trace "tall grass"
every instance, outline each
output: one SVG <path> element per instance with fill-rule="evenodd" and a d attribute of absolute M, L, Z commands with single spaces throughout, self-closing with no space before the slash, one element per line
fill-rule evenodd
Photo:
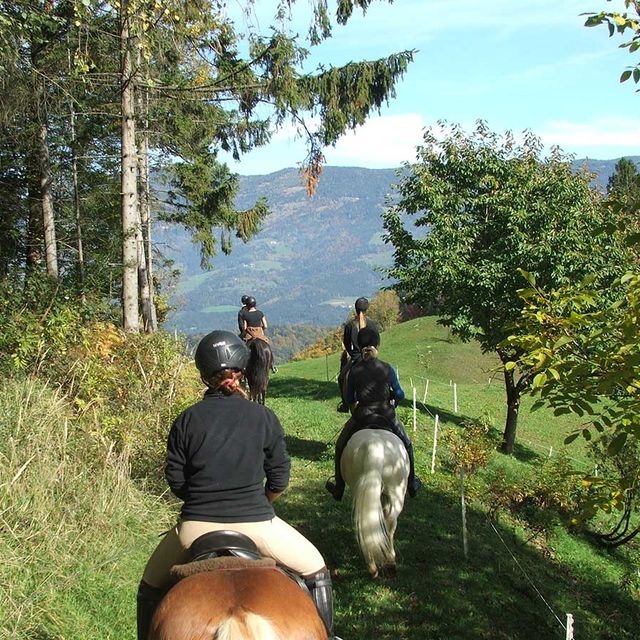
<path fill-rule="evenodd" d="M 0 393 L 0 564 L 0 638 L 10 640 L 78 640 L 133 637 L 135 611 L 133 590 L 152 541 L 148 532 L 151 522 L 159 520 L 156 531 L 171 520 L 167 507 L 131 484 L 126 452 L 116 455 L 113 448 L 94 440 L 80 429 L 64 397 L 36 380 L 8 380 Z"/>

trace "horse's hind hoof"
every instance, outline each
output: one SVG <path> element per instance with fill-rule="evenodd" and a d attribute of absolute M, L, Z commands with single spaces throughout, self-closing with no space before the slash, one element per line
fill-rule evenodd
<path fill-rule="evenodd" d="M 393 564 L 388 564 L 383 567 L 380 572 L 381 576 L 385 578 L 395 578 L 397 575 L 397 567 L 395 563 Z"/>

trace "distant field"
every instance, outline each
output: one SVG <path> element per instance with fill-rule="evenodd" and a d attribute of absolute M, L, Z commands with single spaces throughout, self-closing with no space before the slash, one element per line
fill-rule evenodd
<path fill-rule="evenodd" d="M 217 313 L 226 313 L 235 311 L 239 310 L 240 306 L 228 305 L 213 305 L 202 308 L 203 312 L 208 313 L 216 314 Z"/>
<path fill-rule="evenodd" d="M 188 293 L 198 288 L 202 284 L 212 277 L 212 273 L 208 272 L 204 272 L 197 275 L 191 276 L 185 279 L 181 279 L 178 288 L 181 293 Z"/>

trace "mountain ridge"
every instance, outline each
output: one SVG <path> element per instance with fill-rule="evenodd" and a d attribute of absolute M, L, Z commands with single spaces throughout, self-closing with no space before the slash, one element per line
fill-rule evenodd
<path fill-rule="evenodd" d="M 237 309 L 243 294 L 253 294 L 272 325 L 310 324 L 327 327 L 337 326 L 346 318 L 356 297 L 372 295 L 381 288 L 392 284 L 379 270 L 392 265 L 393 248 L 383 242 L 382 213 L 393 196 L 393 187 L 400 179 L 402 168 L 378 169 L 328 166 L 324 168 L 316 193 L 309 198 L 297 168 L 281 169 L 272 173 L 239 177 L 239 190 L 235 205 L 240 209 L 250 208 L 259 197 L 266 196 L 271 212 L 259 233 L 247 245 L 237 240 L 231 254 L 215 256 L 211 271 L 201 270 L 199 253 L 185 229 L 159 222 L 156 239 L 163 247 L 162 252 L 181 272 L 180 282 L 170 301 L 174 308 L 164 326 L 189 334 L 201 334 L 215 327 L 235 330 Z M 596 174 L 594 185 L 603 191 L 619 159 L 603 160 L 583 158 L 572 161 L 575 170 L 585 165 Z M 640 168 L 640 156 L 629 156 L 631 160 Z"/>

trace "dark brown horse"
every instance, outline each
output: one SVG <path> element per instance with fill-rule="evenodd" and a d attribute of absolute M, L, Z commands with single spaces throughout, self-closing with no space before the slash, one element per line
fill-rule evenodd
<path fill-rule="evenodd" d="M 255 338 L 249 341 L 248 346 L 250 350 L 250 356 L 248 364 L 245 371 L 245 375 L 249 386 L 251 400 L 264 404 L 269 381 L 269 373 L 271 369 L 273 361 L 273 355 L 269 344 L 265 341 L 259 338 Z"/>
<path fill-rule="evenodd" d="M 157 609 L 152 622 L 149 640 L 327 640 L 327 632 L 312 600 L 294 581 L 276 568 L 251 568 L 223 569 L 198 573 L 184 578 L 169 590 Z"/>

